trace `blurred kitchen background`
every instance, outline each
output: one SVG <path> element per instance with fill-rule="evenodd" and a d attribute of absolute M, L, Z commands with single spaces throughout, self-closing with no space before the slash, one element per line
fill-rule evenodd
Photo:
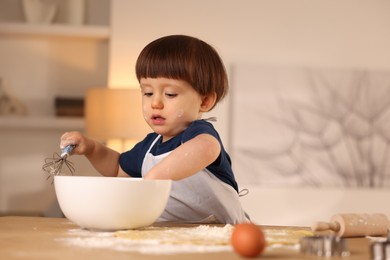
<path fill-rule="evenodd" d="M 84 116 L 77 111 L 59 113 L 59 100 L 70 105 L 84 100 L 88 88 L 137 88 L 134 67 L 138 54 L 145 45 L 156 38 L 171 34 L 185 34 L 199 37 L 214 46 L 222 57 L 228 70 L 230 79 L 234 83 L 234 70 L 241 64 L 270 64 L 274 66 L 301 66 L 335 68 L 353 68 L 373 70 L 390 70 L 390 2 L 385 0 L 346 0 L 342 1 L 308 0 L 249 0 L 245 1 L 223 0 L 169 0 L 163 1 L 153 0 L 0 0 L 0 155 L 0 215 L 29 215 L 62 216 L 57 205 L 53 186 L 41 169 L 44 159 L 59 151 L 59 140 L 62 133 L 71 130 L 85 131 Z M 218 117 L 216 125 L 229 151 L 231 145 L 232 113 L 230 99 L 226 99 L 209 115 Z M 71 157 L 78 175 L 96 175 L 96 173 L 83 157 Z M 262 221 L 259 198 L 253 197 L 245 205 L 258 221 Z M 276 192 L 273 196 L 282 201 L 292 194 Z M 256 74 L 249 82 L 256 83 Z M 236 86 L 232 85 L 232 94 Z"/>

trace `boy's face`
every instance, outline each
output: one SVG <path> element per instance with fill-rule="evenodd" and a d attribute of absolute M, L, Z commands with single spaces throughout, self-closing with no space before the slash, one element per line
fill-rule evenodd
<path fill-rule="evenodd" d="M 202 102 L 202 97 L 194 90 L 190 84 L 185 81 L 165 78 L 141 78 L 140 85 L 142 93 L 143 115 L 147 123 L 153 130 L 155 132 L 162 135 L 164 142 L 184 131 L 192 121 L 196 120 L 201 118 L 202 112 L 201 108 Z"/>

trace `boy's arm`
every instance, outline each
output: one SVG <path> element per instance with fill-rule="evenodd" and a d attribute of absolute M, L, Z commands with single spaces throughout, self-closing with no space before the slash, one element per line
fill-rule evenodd
<path fill-rule="evenodd" d="M 81 155 L 85 155 L 86 157 L 97 171 L 101 174 L 105 176 L 112 177 L 126 175 L 119 167 L 119 153 L 105 146 L 99 142 L 95 140 L 84 135 L 77 131 L 71 131 L 64 133 L 61 137 L 60 148 L 62 149 L 70 144 L 76 145 L 72 153 L 73 154 Z"/>
<path fill-rule="evenodd" d="M 219 141 L 213 136 L 209 134 L 201 134 L 184 143 L 171 152 L 168 156 L 149 171 L 145 179 L 164 179 L 179 180 L 190 176 L 203 169 L 215 161 L 218 157 L 221 151 L 221 147 Z"/>
<path fill-rule="evenodd" d="M 114 177 L 118 176 L 119 172 L 119 158 L 120 154 L 117 152 L 92 139 L 89 139 L 91 149 L 87 152 L 85 154 L 86 157 L 98 172 L 104 176 L 110 177 Z"/>

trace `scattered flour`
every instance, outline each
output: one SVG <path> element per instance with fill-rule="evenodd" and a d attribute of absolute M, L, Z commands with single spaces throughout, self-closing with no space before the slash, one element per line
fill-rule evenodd
<path fill-rule="evenodd" d="M 168 254 L 191 253 L 220 252 L 228 252 L 233 251 L 230 241 L 231 234 L 233 230 L 233 225 L 217 226 L 200 225 L 196 227 L 147 227 L 138 229 L 112 232 L 104 232 L 92 231 L 84 229 L 70 229 L 67 236 L 58 239 L 61 243 L 65 243 L 72 246 L 95 248 L 105 248 L 113 250 L 129 252 L 136 252 L 146 254 Z M 263 230 L 266 237 L 267 243 L 266 251 L 276 250 L 281 248 L 295 251 L 299 251 L 299 239 L 303 236 L 310 235 L 311 232 L 300 230 L 297 231 L 270 229 Z"/>
<path fill-rule="evenodd" d="M 164 254 L 187 253 L 222 252 L 223 251 L 232 251 L 229 241 L 232 228 L 231 224 L 223 227 L 212 227 L 204 225 L 192 228 L 166 228 L 150 227 L 141 229 L 113 232 L 98 232 L 81 229 L 72 229 L 68 231 L 69 236 L 57 240 L 73 246 L 96 248 L 108 248 L 113 250 L 130 252 L 129 251 L 147 254 Z"/>

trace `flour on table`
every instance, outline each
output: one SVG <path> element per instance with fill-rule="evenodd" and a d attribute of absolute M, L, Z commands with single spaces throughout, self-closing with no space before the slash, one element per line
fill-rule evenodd
<path fill-rule="evenodd" d="M 263 232 L 266 238 L 267 244 L 266 250 L 271 251 L 271 250 L 281 248 L 296 251 L 300 251 L 300 238 L 307 236 L 313 236 L 312 232 L 305 229 L 282 229 L 264 228 Z"/>
<path fill-rule="evenodd" d="M 295 245 L 299 244 L 300 239 L 305 236 L 313 236 L 313 232 L 308 230 L 302 229 L 282 229 L 264 228 L 263 232 L 266 238 L 268 246 L 269 245 Z"/>
<path fill-rule="evenodd" d="M 138 229 L 113 232 L 97 232 L 80 229 L 69 230 L 69 237 L 59 239 L 69 245 L 76 246 L 98 248 L 108 248 L 120 251 L 128 251 L 151 254 L 195 253 L 232 251 L 230 244 L 230 237 L 233 226 L 227 225 L 221 227 L 217 227 L 201 225 L 197 227 L 174 227 L 170 228 L 154 227 L 149 227 Z"/>
<path fill-rule="evenodd" d="M 219 246 L 226 246 L 230 245 L 230 238 L 233 227 L 232 225 L 225 225 L 224 227 L 208 226 L 203 225 L 191 228 L 185 227 L 176 227 L 172 228 L 162 227 L 151 227 L 133 230 L 119 231 L 115 233 L 115 237 L 137 241 L 155 240 L 162 244 L 187 245 L 201 245 L 208 246 L 212 245 Z"/>
<path fill-rule="evenodd" d="M 113 250 L 130 252 L 136 252 L 148 254 L 164 254 L 187 253 L 222 252 L 234 251 L 230 243 L 230 239 L 234 226 L 228 224 L 224 226 L 216 226 L 202 225 L 195 227 L 164 227 L 152 226 L 138 229 L 110 232 L 99 232 L 82 229 L 72 229 L 68 231 L 68 236 L 60 239 L 60 241 L 73 246 L 96 248 L 108 248 Z M 304 236 L 309 236 L 313 234 L 309 231 L 305 230 L 287 230 L 275 229 L 267 227 L 263 229 L 267 243 L 266 251 L 282 247 L 286 249 L 299 250 L 299 239 Z"/>

